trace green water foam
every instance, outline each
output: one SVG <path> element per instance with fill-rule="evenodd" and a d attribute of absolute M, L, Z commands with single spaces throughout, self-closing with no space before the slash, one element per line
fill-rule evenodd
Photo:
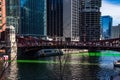
<path fill-rule="evenodd" d="M 120 54 L 118 53 L 102 53 L 102 54 L 98 52 L 98 53 L 91 52 L 89 53 L 75 53 L 74 55 L 74 53 L 70 55 L 75 56 L 82 56 L 95 57 L 107 56 L 110 57 L 120 57 Z"/>
<path fill-rule="evenodd" d="M 99 57 L 103 56 L 108 57 L 120 57 L 120 53 L 116 53 L 112 52 L 114 53 L 110 52 L 106 52 L 104 53 L 98 52 L 90 52 L 86 53 L 76 53 L 68 54 L 69 56 L 76 57 L 85 57 L 83 56 L 90 57 Z M 50 61 L 46 60 L 16 60 L 17 63 L 34 63 L 47 64 L 60 64 L 60 61 L 57 60 L 57 61 L 48 60 Z M 62 61 L 61 64 L 74 64 L 87 65 L 101 65 L 98 63 L 94 63 L 84 62 L 76 61 L 66 62 Z M 10 60 L 9 60 L 6 62 L 14 62 Z M 101 64 L 106 65 L 108 64 L 103 64 L 103 63 Z M 66 56 L 65 54 L 64 56 Z"/>
<path fill-rule="evenodd" d="M 16 60 L 17 63 L 31 63 L 44 64 L 60 64 L 60 61 L 51 61 L 37 60 Z M 76 61 L 72 62 L 63 62 L 65 61 L 61 62 L 61 64 L 65 65 L 63 64 L 73 65 L 77 65 L 75 64 L 80 65 L 101 65 L 99 63 L 95 63 L 83 62 Z M 108 64 L 102 63 L 102 65 L 106 65 Z M 9 62 L 14 62 L 12 61 L 8 60 L 10 61 L 6 61 Z"/>

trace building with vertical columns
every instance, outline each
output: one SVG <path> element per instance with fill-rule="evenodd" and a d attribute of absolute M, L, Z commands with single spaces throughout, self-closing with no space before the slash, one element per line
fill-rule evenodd
<path fill-rule="evenodd" d="M 101 13 L 100 10 L 101 4 L 101 0 L 79 0 L 80 2 L 80 7 L 81 5 L 80 12 L 80 21 L 81 19 L 80 24 L 80 41 L 90 41 L 99 40 L 100 38 L 100 25 L 101 27 L 100 20 Z"/>
<path fill-rule="evenodd" d="M 20 17 L 21 23 L 20 32 L 22 35 L 37 36 L 42 36 L 46 35 L 46 24 L 47 26 L 46 17 L 46 0 L 20 0 L 20 13 L 21 13 L 20 15 L 21 19 Z"/>
<path fill-rule="evenodd" d="M 65 0 L 47 0 L 47 36 L 52 38 L 56 38 L 55 37 L 59 40 L 62 36 L 63 38 L 63 1 Z"/>
<path fill-rule="evenodd" d="M 5 4 L 6 0 L 0 0 L 0 41 L 3 40 L 4 40 L 5 36 L 4 32 L 6 28 L 6 2 Z"/>
<path fill-rule="evenodd" d="M 66 40 L 75 41 L 79 41 L 79 24 L 80 26 L 79 21 L 80 23 L 79 19 L 80 21 L 80 15 L 79 17 L 80 13 L 79 15 L 80 11 L 79 7 L 80 9 L 79 1 L 81 0 L 63 0 L 63 36 L 65 39 Z"/>
<path fill-rule="evenodd" d="M 120 24 L 116 25 L 118 26 L 112 26 L 111 33 L 111 38 L 120 38 Z"/>

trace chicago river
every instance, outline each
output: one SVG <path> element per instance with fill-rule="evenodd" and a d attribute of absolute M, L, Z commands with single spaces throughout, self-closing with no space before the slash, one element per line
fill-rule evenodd
<path fill-rule="evenodd" d="M 112 51 L 99 51 L 97 52 L 83 52 L 76 54 L 65 54 L 61 56 L 47 57 L 36 59 L 29 59 L 19 60 L 11 61 L 9 67 L 5 70 L 3 75 L 0 77 L 6 80 L 108 80 L 112 77 L 110 76 L 114 76 L 120 73 L 120 68 L 114 67 L 113 62 L 120 59 L 120 52 Z M 9 65 L 9 62 L 8 63 Z"/>

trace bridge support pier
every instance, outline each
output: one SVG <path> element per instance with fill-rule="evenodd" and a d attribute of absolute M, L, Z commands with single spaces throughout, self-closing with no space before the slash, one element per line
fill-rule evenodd
<path fill-rule="evenodd" d="M 16 37 L 15 28 L 12 26 L 8 26 L 6 30 L 6 55 L 10 56 L 9 57 L 9 60 L 14 60 L 16 56 L 17 52 L 17 46 Z"/>

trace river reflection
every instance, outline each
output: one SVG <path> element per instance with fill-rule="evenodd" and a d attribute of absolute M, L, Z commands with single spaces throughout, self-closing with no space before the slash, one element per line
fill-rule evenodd
<path fill-rule="evenodd" d="M 41 58 L 37 60 L 19 60 L 15 61 L 18 63 L 15 63 L 9 67 L 7 74 L 8 78 L 7 76 L 6 80 L 109 80 L 110 78 L 110 76 L 114 75 L 120 72 L 120 69 L 118 68 L 114 68 L 113 65 L 113 61 L 120 59 L 120 55 L 119 57 L 120 52 L 110 51 L 103 51 L 99 52 L 92 52 L 86 53 L 72 54 L 60 56 L 53 57 Z M 116 56 L 114 55 L 119 54 Z M 13 78 L 15 79 L 12 79 Z"/>

